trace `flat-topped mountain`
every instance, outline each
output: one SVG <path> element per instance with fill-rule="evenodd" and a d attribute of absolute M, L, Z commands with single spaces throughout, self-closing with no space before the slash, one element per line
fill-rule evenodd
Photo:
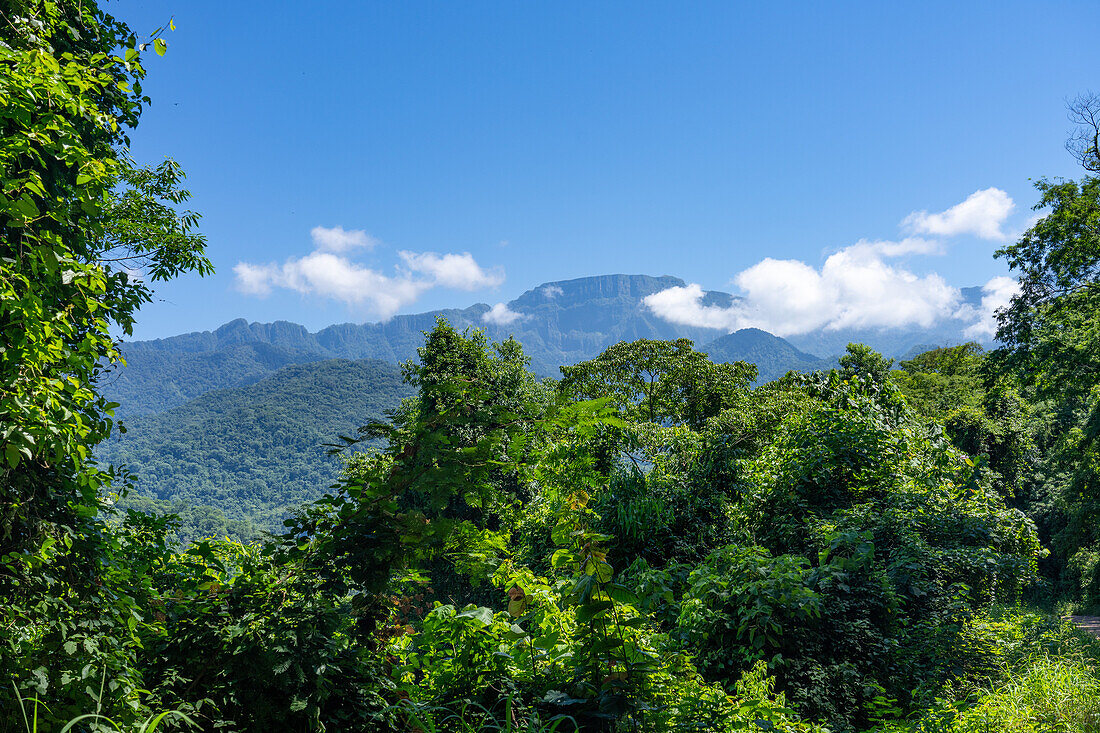
<path fill-rule="evenodd" d="M 287 365 L 330 359 L 375 359 L 395 364 L 415 357 L 423 335 L 441 315 L 458 328 L 482 328 L 494 341 L 513 336 L 522 343 L 536 373 L 557 377 L 559 367 L 592 358 L 614 343 L 639 339 L 691 338 L 699 348 L 723 360 L 744 359 L 759 364 L 762 380 L 776 377 L 791 369 L 819 368 L 823 359 L 831 361 L 851 341 L 864 342 L 893 357 L 904 354 L 917 344 L 950 344 L 966 340 L 951 323 L 932 330 L 823 331 L 782 339 L 754 328 L 727 335 L 717 329 L 683 326 L 663 320 L 645 305 L 644 297 L 686 283 L 677 277 L 615 274 L 549 282 L 530 289 L 506 305 L 507 319 L 493 319 L 490 306 L 481 302 L 465 308 L 396 316 L 382 323 L 336 324 L 315 332 L 291 322 L 250 323 L 240 318 L 211 331 L 195 332 L 162 339 L 127 343 L 122 347 L 129 365 L 114 370 L 104 381 L 104 393 L 122 405 L 118 413 L 124 417 L 158 412 L 182 404 L 211 390 L 247 385 Z M 735 296 L 714 290 L 706 294 L 703 305 L 728 306 Z M 968 302 L 980 298 L 978 289 L 963 289 Z"/>
<path fill-rule="evenodd" d="M 671 325 L 651 312 L 642 301 L 647 295 L 685 283 L 678 278 L 637 275 L 606 275 L 543 284 L 526 292 L 507 305 L 517 317 L 505 325 L 485 320 L 490 307 L 479 303 L 470 307 L 396 316 L 383 323 L 337 324 L 311 334 L 305 327 L 291 322 L 249 323 L 243 319 L 233 320 L 213 331 L 195 332 L 162 339 L 127 343 L 123 347 L 128 366 L 116 369 L 105 379 L 104 388 L 109 397 L 122 405 L 118 413 L 124 417 L 163 411 L 211 390 L 249 384 L 285 365 L 333 358 L 375 359 L 395 364 L 414 358 L 426 332 L 441 315 L 458 328 L 483 328 L 491 339 L 500 340 L 513 336 L 523 344 L 534 372 L 548 376 L 558 376 L 558 367 L 591 358 L 621 340 L 691 338 L 699 343 L 713 339 L 720 331 Z"/>
<path fill-rule="evenodd" d="M 897 357 L 916 345 L 956 343 L 965 339 L 945 326 L 941 331 L 821 332 L 787 340 L 753 327 L 734 332 L 681 326 L 662 319 L 643 303 L 646 296 L 686 283 L 671 276 L 607 275 L 541 284 L 508 303 L 501 319 L 500 308 L 481 303 L 465 308 L 396 316 L 383 323 L 339 324 L 314 332 L 292 322 L 252 323 L 237 318 L 214 330 L 124 344 L 127 366 L 114 368 L 102 381 L 103 393 L 122 405 L 116 413 L 125 420 L 129 431 L 100 448 L 101 459 L 126 464 L 136 473 L 139 493 L 165 501 L 215 507 L 229 518 L 273 528 L 295 503 L 316 497 L 334 479 L 338 465 L 324 454 L 323 444 L 394 407 L 408 392 L 395 365 L 415 356 L 424 334 L 441 315 L 458 328 L 483 328 L 494 341 L 513 336 L 522 343 L 535 373 L 557 377 L 560 366 L 595 357 L 612 344 L 625 340 L 690 338 L 716 362 L 745 360 L 758 365 L 760 382 L 776 379 L 790 370 L 809 371 L 831 367 L 850 339 L 864 342 Z M 726 307 L 735 299 L 725 292 L 708 292 L 702 304 Z"/>

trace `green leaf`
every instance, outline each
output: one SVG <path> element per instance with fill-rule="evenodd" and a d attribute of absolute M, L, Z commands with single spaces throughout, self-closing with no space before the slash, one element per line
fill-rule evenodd
<path fill-rule="evenodd" d="M 606 638 L 595 642 L 591 648 L 593 651 L 600 652 L 610 651 L 617 648 L 623 647 L 624 643 L 622 639 L 612 638 Z"/>
<path fill-rule="evenodd" d="M 614 604 L 610 601 L 593 601 L 578 608 L 576 615 L 576 621 L 583 624 L 588 623 L 597 615 L 611 609 Z"/>
<path fill-rule="evenodd" d="M 574 556 L 571 550 L 567 548 L 562 548 L 555 551 L 551 557 L 551 568 L 558 569 L 566 566 L 575 560 Z"/>
<path fill-rule="evenodd" d="M 528 606 L 528 601 L 526 597 L 510 600 L 507 608 L 509 614 L 514 617 L 519 617 L 525 612 Z"/>
<path fill-rule="evenodd" d="M 166 52 L 167 44 L 165 40 L 161 38 L 157 38 L 154 42 L 154 49 L 158 56 L 164 56 L 165 52 Z"/>
<path fill-rule="evenodd" d="M 560 632 L 551 632 L 536 638 L 532 641 L 532 645 L 541 650 L 547 651 L 555 647 L 561 639 L 561 635 Z"/>
<path fill-rule="evenodd" d="M 485 607 L 477 607 L 471 606 L 456 614 L 456 618 L 470 618 L 475 620 L 486 626 L 491 625 L 493 621 L 493 613 L 492 609 Z"/>
<path fill-rule="evenodd" d="M 615 583 L 607 585 L 604 590 L 612 599 L 621 603 L 628 603 L 635 604 L 639 602 L 639 598 L 635 592 L 623 585 Z"/>
<path fill-rule="evenodd" d="M 9 442 L 4 449 L 5 457 L 9 465 L 13 468 L 17 467 L 20 461 L 20 452 L 17 446 Z"/>
<path fill-rule="evenodd" d="M 568 521 L 562 521 L 553 528 L 551 535 L 552 541 L 557 545 L 565 545 L 570 544 L 572 537 L 572 533 L 574 528 L 572 523 Z"/>

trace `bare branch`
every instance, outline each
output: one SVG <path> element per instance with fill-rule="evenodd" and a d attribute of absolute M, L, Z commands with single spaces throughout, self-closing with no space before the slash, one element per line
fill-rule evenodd
<path fill-rule="evenodd" d="M 1087 171 L 1100 172 L 1100 96 L 1092 92 L 1085 92 L 1067 103 L 1068 118 L 1077 126 L 1066 143 L 1066 148 L 1080 163 Z"/>

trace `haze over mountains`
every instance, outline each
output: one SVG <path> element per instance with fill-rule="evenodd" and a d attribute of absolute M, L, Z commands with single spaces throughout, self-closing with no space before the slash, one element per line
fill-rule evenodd
<path fill-rule="evenodd" d="M 790 370 L 808 371 L 830 367 L 849 341 L 864 342 L 890 356 L 901 356 L 916 348 L 965 342 L 961 324 L 949 321 L 933 329 L 814 332 L 784 339 L 751 327 L 727 334 L 717 329 L 678 325 L 661 318 L 644 302 L 647 296 L 685 284 L 680 278 L 637 275 L 607 275 L 541 284 L 508 303 L 396 316 L 383 323 L 337 324 L 312 334 L 302 325 L 283 321 L 264 324 L 235 319 L 215 330 L 123 345 L 127 363 L 104 378 L 103 392 L 121 405 L 116 414 L 127 423 L 128 432 L 103 446 L 101 458 L 126 465 L 138 475 L 138 490 L 146 496 L 216 506 L 229 517 L 271 527 L 296 503 L 317 497 L 337 477 L 338 461 L 325 457 L 321 444 L 393 408 L 408 394 L 394 365 L 414 357 L 425 332 L 441 315 L 458 328 L 482 328 L 495 342 L 513 336 L 522 343 L 536 374 L 558 376 L 558 367 L 593 357 L 622 340 L 690 338 L 715 361 L 745 360 L 757 364 L 762 382 L 778 378 Z M 707 292 L 701 304 L 727 308 L 736 299 L 728 293 Z M 976 306 L 981 296 L 979 288 L 963 289 L 965 301 Z M 273 465 L 282 466 L 278 476 L 270 472 Z"/>

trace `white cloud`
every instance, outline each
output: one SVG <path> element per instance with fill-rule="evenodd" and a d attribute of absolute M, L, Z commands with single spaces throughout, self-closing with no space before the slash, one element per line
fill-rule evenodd
<path fill-rule="evenodd" d="M 963 234 L 971 234 L 984 239 L 1002 241 L 1007 238 L 1001 227 L 1014 209 L 1014 202 L 1006 192 L 997 188 L 992 187 L 972 193 L 966 200 L 940 213 L 930 213 L 926 211 L 912 212 L 903 220 L 901 225 L 905 230 L 920 234 L 928 234 L 948 237 Z"/>
<path fill-rule="evenodd" d="M 281 264 L 253 265 L 241 262 L 234 267 L 239 289 L 248 294 L 265 295 L 276 287 L 337 300 L 349 305 L 364 305 L 381 318 L 388 318 L 402 307 L 416 301 L 422 293 L 434 286 L 433 282 L 426 280 L 415 280 L 407 276 L 390 277 L 352 262 L 343 257 L 326 252 L 314 252 L 301 258 L 292 258 Z"/>
<path fill-rule="evenodd" d="M 740 310 L 738 302 L 728 308 L 701 305 L 701 301 L 704 296 L 704 291 L 700 285 L 692 283 L 685 286 L 675 286 L 647 296 L 642 300 L 647 307 L 662 318 L 675 324 L 732 331 L 748 326 L 741 319 L 739 314 Z"/>
<path fill-rule="evenodd" d="M 797 335 L 820 329 L 830 330 L 917 327 L 927 328 L 944 319 L 955 318 L 974 322 L 965 329 L 968 337 L 993 336 L 992 313 L 1010 300 L 1015 283 L 1007 278 L 995 278 L 985 286 L 981 308 L 961 305 L 961 292 L 935 273 L 919 275 L 890 258 L 943 254 L 943 243 L 939 239 L 910 236 L 897 241 L 863 239 L 830 255 L 818 269 L 802 261 L 767 258 L 737 274 L 733 281 L 741 293 L 728 307 L 702 305 L 705 293 L 699 284 L 673 287 L 646 297 L 644 302 L 656 315 L 678 324 L 732 331 L 753 326 L 781 336 Z M 1005 239 L 1002 226 L 1015 205 L 1001 189 L 990 188 L 974 193 L 964 201 L 941 213 L 913 212 L 900 224 L 909 233 L 945 236 L 967 233 L 990 239 Z"/>
<path fill-rule="evenodd" d="M 542 288 L 543 295 L 547 298 L 550 299 L 556 298 L 564 293 L 563 289 L 559 286 L 555 285 L 547 285 Z"/>
<path fill-rule="evenodd" d="M 278 275 L 276 265 L 253 265 L 242 261 L 237 263 L 233 269 L 237 279 L 237 289 L 245 294 L 263 296 L 268 295 L 271 291 L 273 282 Z"/>
<path fill-rule="evenodd" d="M 373 249 L 379 241 L 372 237 L 362 230 L 354 230 L 346 231 L 340 226 L 329 228 L 318 226 L 311 229 L 311 236 L 317 250 L 336 253 L 343 253 L 353 249 L 360 248 Z"/>
<path fill-rule="evenodd" d="M 856 250 L 865 250 L 870 253 L 887 257 L 894 257 L 906 255 L 925 255 L 942 254 L 944 250 L 942 243 L 936 240 L 932 240 L 916 237 L 909 237 L 898 241 L 881 240 L 871 241 L 861 239 L 847 249 L 851 251 Z"/>
<path fill-rule="evenodd" d="M 391 276 L 352 261 L 341 253 L 349 249 L 374 246 L 374 241 L 361 231 L 345 231 L 339 227 L 333 228 L 316 227 L 310 232 L 317 249 L 302 257 L 292 257 L 281 263 L 258 264 L 239 262 L 234 268 L 238 290 L 246 294 L 264 296 L 278 288 L 340 301 L 350 306 L 363 306 L 382 319 L 387 319 L 402 308 L 413 303 L 426 291 L 438 287 L 472 290 L 500 285 L 505 277 L 499 269 L 487 271 L 480 267 L 469 253 L 449 254 L 398 252 L 403 265 Z"/>
<path fill-rule="evenodd" d="M 744 295 L 727 307 L 702 305 L 703 289 L 697 284 L 671 288 L 645 298 L 645 304 L 659 316 L 676 323 L 731 331 L 755 326 L 780 336 L 801 334 L 817 329 L 838 330 L 844 328 L 893 328 L 916 325 L 927 328 L 941 318 L 950 316 L 957 306 L 961 294 L 935 274 L 920 276 L 884 262 L 884 254 L 923 251 L 927 249 L 923 243 L 860 242 L 830 256 L 819 270 L 799 261 L 767 258 L 737 275 L 734 281 Z"/>
<path fill-rule="evenodd" d="M 478 265 L 470 253 L 455 254 L 417 253 L 402 250 L 398 254 L 410 270 L 426 274 L 432 277 L 435 283 L 442 286 L 471 291 L 488 287 L 496 287 L 503 283 L 504 275 L 498 268 L 491 271 L 486 271 Z"/>
<path fill-rule="evenodd" d="M 968 304 L 963 305 L 956 313 L 957 318 L 975 321 L 962 332 L 967 338 L 984 339 L 994 339 L 997 330 L 996 311 L 1008 307 L 1013 297 L 1021 291 L 1018 281 L 1010 277 L 1000 276 L 991 279 L 982 288 L 983 294 L 980 305 L 976 307 Z"/>
<path fill-rule="evenodd" d="M 506 304 L 501 302 L 494 305 L 487 312 L 482 315 L 482 320 L 487 323 L 498 325 L 507 325 L 527 317 L 526 315 L 518 312 L 512 311 Z"/>

